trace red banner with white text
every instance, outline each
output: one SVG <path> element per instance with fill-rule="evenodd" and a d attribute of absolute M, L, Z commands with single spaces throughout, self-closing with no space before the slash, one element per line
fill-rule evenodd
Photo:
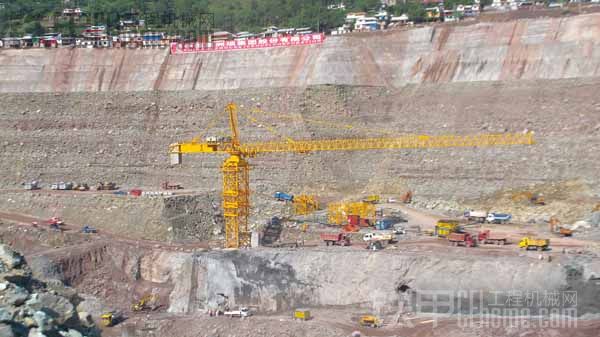
<path fill-rule="evenodd" d="M 172 54 L 211 52 L 239 50 L 263 48 L 282 47 L 317 44 L 322 43 L 325 39 L 325 35 L 321 33 L 287 36 L 260 38 L 254 38 L 239 40 L 234 40 L 218 41 L 210 43 L 191 42 L 183 43 L 172 43 L 170 49 Z"/>

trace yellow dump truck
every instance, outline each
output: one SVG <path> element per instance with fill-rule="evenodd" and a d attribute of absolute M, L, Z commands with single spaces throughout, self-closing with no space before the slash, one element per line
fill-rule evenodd
<path fill-rule="evenodd" d="M 294 312 L 294 319 L 306 321 L 311 319 L 311 314 L 309 310 L 305 309 L 296 309 Z"/>
<path fill-rule="evenodd" d="M 372 327 L 375 328 L 381 326 L 381 324 L 380 320 L 376 317 L 372 315 L 364 315 L 359 318 L 359 324 L 362 326 Z"/>
<path fill-rule="evenodd" d="M 460 224 L 458 220 L 452 220 L 444 219 L 438 221 L 435 227 L 434 234 L 435 236 L 442 237 L 446 237 L 451 233 L 457 232 L 460 228 Z"/>
<path fill-rule="evenodd" d="M 366 197 L 361 201 L 368 203 L 376 204 L 380 202 L 380 196 L 378 195 L 370 195 Z"/>
<path fill-rule="evenodd" d="M 533 249 L 535 250 L 542 251 L 548 248 L 550 243 L 550 239 L 541 239 L 526 237 L 525 237 L 519 242 L 519 246 L 520 248 L 524 248 L 527 250 Z"/>

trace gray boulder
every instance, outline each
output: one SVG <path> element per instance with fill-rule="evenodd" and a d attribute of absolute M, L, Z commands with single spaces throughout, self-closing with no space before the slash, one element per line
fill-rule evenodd
<path fill-rule="evenodd" d="M 34 328 L 30 330 L 28 336 L 26 337 L 47 337 L 41 330 L 37 328 Z"/>
<path fill-rule="evenodd" d="M 588 221 L 592 226 L 599 226 L 600 224 L 600 212 L 593 212 Z"/>
<path fill-rule="evenodd" d="M 71 329 L 70 328 L 67 332 L 61 331 L 60 334 L 64 337 L 83 337 L 83 335 L 79 332 L 75 330 Z"/>
<path fill-rule="evenodd" d="M 34 319 L 36 325 L 42 332 L 46 332 L 50 331 L 55 328 L 55 326 L 52 318 L 47 315 L 44 311 L 36 311 L 33 315 L 33 321 Z"/>
<path fill-rule="evenodd" d="M 20 266 L 23 262 L 23 257 L 5 245 L 0 244 L 0 259 L 9 270 Z"/>
<path fill-rule="evenodd" d="M 11 326 L 8 325 L 3 323 L 0 323 L 0 336 L 5 337 L 16 337 L 11 327 Z"/>
<path fill-rule="evenodd" d="M 39 293 L 31 296 L 30 300 L 26 301 L 26 305 L 30 310 L 37 311 L 43 311 L 51 317 L 57 324 L 61 325 L 72 319 L 76 313 L 73 304 L 68 299 L 49 293 Z"/>
<path fill-rule="evenodd" d="M 10 284 L 4 291 L 0 292 L 0 304 L 15 306 L 20 306 L 26 301 L 29 296 L 29 292 L 25 289 L 16 285 Z"/>
<path fill-rule="evenodd" d="M 0 307 L 0 322 L 9 322 L 13 319 L 12 315 L 13 316 L 6 308 L 2 307 Z M 0 336 L 2 336 L 1 333 Z"/>

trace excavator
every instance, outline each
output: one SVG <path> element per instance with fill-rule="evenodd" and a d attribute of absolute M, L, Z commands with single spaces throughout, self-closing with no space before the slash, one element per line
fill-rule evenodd
<path fill-rule="evenodd" d="M 133 312 L 137 312 L 149 310 L 156 310 L 157 306 L 158 298 L 158 296 L 153 294 L 149 294 L 144 296 L 137 301 L 133 303 L 131 308 Z"/>
<path fill-rule="evenodd" d="M 222 203 L 225 222 L 225 248 L 249 247 L 251 235 L 248 224 L 250 212 L 250 187 L 249 178 L 250 166 L 247 160 L 261 154 L 293 153 L 304 154 L 326 151 L 367 151 L 388 149 L 393 150 L 407 150 L 464 147 L 478 148 L 515 145 L 534 145 L 534 137 L 532 132 L 520 133 L 485 134 L 471 135 L 417 135 L 413 134 L 383 138 L 357 138 L 296 140 L 285 136 L 285 141 L 271 141 L 242 143 L 238 126 L 238 106 L 232 102 L 224 109 L 228 117 L 231 137 L 207 137 L 203 140 L 199 135 L 190 141 L 171 144 L 168 151 L 171 165 L 178 165 L 182 163 L 182 155 L 187 154 L 228 155 L 221 168 L 223 175 Z M 268 123 L 262 123 L 252 115 L 245 114 L 246 119 L 255 124 L 264 126 L 267 130 L 281 137 Z M 214 126 L 218 120 L 214 118 L 207 123 L 208 128 Z M 383 130 L 376 130 L 380 135 Z M 309 121 L 304 118 L 303 122 Z"/>

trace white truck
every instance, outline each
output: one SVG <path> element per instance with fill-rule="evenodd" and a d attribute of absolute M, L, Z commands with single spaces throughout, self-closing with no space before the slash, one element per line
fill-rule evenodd
<path fill-rule="evenodd" d="M 471 221 L 475 221 L 479 223 L 483 223 L 485 222 L 488 215 L 489 214 L 485 211 L 481 211 L 469 210 L 464 212 L 464 216 L 467 220 Z"/>
<path fill-rule="evenodd" d="M 376 241 L 386 241 L 390 243 L 393 243 L 396 239 L 394 234 L 389 232 L 381 233 L 377 233 L 371 232 L 363 235 L 363 241 L 367 242 Z"/>
<path fill-rule="evenodd" d="M 248 307 L 242 307 L 237 310 L 225 311 L 224 314 L 225 316 L 234 317 L 238 317 L 242 318 L 244 317 L 248 317 L 252 315 Z"/>

